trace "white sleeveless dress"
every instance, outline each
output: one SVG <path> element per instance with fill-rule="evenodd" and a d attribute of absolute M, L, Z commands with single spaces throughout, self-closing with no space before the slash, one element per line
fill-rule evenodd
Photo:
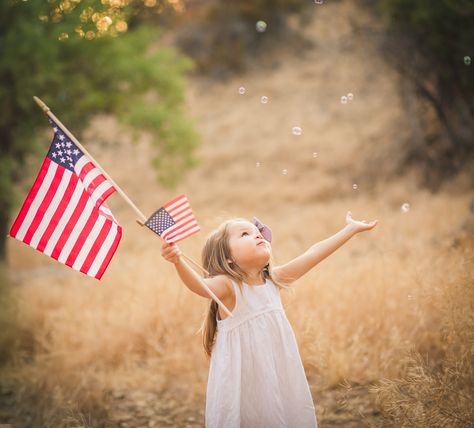
<path fill-rule="evenodd" d="M 217 338 L 211 355 L 206 396 L 205 428 L 317 428 L 315 409 L 294 333 L 282 306 L 279 290 L 272 281 L 267 279 L 264 285 L 250 285 L 243 283 L 243 296 L 237 284 L 232 282 L 236 297 L 236 303 L 232 312 L 234 316 L 220 320 L 217 313 Z"/>

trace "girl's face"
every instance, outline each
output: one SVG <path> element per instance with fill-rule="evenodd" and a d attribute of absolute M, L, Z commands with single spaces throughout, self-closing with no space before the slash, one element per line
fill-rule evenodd
<path fill-rule="evenodd" d="M 239 266 L 244 270 L 254 268 L 262 268 L 269 263 L 271 254 L 271 244 L 263 238 L 257 227 L 249 221 L 240 220 L 231 223 L 228 227 L 229 245 L 233 262 Z"/>

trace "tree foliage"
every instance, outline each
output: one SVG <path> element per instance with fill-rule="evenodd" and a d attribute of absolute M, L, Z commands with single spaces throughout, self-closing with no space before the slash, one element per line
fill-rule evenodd
<path fill-rule="evenodd" d="M 423 161 L 426 165 L 426 171 L 435 172 L 439 183 L 445 177 L 453 174 L 465 165 L 474 156 L 474 64 L 470 64 L 474 59 L 474 3 L 469 0 L 440 0 L 435 2 L 428 0 L 380 0 L 375 4 L 385 21 L 387 33 L 382 46 L 387 58 L 398 70 L 424 102 L 414 108 L 414 115 L 422 116 L 428 104 L 440 123 L 439 131 L 435 131 L 427 124 L 421 124 L 421 141 L 417 142 L 416 158 L 415 162 Z M 428 173 L 429 178 L 433 181 L 433 174 Z"/>
<path fill-rule="evenodd" d="M 2 113 L 0 117 L 0 259 L 4 254 L 4 242 L 12 208 L 17 203 L 12 192 L 12 185 L 20 179 L 27 155 L 38 149 L 37 140 L 38 130 L 47 125 L 46 119 L 31 98 L 36 95 L 43 99 L 78 138 L 90 117 L 99 112 L 113 113 L 132 127 L 153 133 L 157 152 L 158 177 L 163 184 L 173 185 L 178 178 L 177 171 L 193 164 L 192 150 L 196 144 L 197 136 L 182 110 L 184 98 L 184 73 L 192 67 L 191 62 L 172 49 L 153 46 L 159 39 L 159 32 L 144 25 L 120 35 L 117 31 L 101 34 L 85 27 L 84 8 L 77 7 L 58 15 L 56 3 L 39 0 L 19 1 L 7 0 L 0 3 L 0 105 Z M 84 6 L 101 8 L 100 0 L 88 0 Z M 126 22 L 120 19 L 118 29 L 126 29 Z"/>

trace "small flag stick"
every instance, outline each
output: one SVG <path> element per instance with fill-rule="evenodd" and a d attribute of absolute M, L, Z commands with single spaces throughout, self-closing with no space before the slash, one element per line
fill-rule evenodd
<path fill-rule="evenodd" d="M 97 167 L 102 170 L 103 175 L 110 181 L 117 191 L 132 208 L 137 213 L 140 218 L 137 223 L 143 226 L 147 218 L 130 199 L 125 193 L 104 170 L 100 165 L 81 144 L 74 136 L 51 111 L 49 107 L 38 97 L 34 96 L 33 98 L 40 108 L 45 112 L 47 116 L 51 118 L 74 143 L 90 160 L 94 162 Z M 220 304 L 224 311 L 231 317 L 233 316 L 231 312 L 228 309 L 212 291 L 200 277 L 200 283 L 217 303 Z M 201 269 L 204 272 L 209 275 L 207 271 L 196 262 L 190 258 L 182 254 L 183 257 L 191 262 Z"/>

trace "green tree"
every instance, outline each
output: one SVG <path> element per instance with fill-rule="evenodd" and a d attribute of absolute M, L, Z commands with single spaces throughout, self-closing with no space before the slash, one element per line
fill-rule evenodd
<path fill-rule="evenodd" d="M 102 3 L 98 0 L 89 0 L 80 8 L 70 6 L 79 4 L 65 0 L 61 3 L 41 0 L 18 1 L 7 0 L 0 2 L 0 124 L 0 260 L 5 257 L 5 241 L 13 206 L 21 202 L 13 193 L 13 186 L 21 177 L 26 157 L 36 150 L 39 156 L 37 136 L 39 128 L 47 126 L 47 121 L 32 99 L 34 94 L 43 99 L 79 139 L 81 130 L 91 116 L 100 112 L 114 113 L 126 123 L 137 129 L 149 131 L 154 135 L 157 156 L 154 160 L 160 181 L 166 185 L 173 185 L 178 179 L 177 172 L 192 165 L 194 159 L 192 153 L 197 141 L 197 135 L 183 113 L 184 87 L 184 73 L 192 67 L 191 62 L 171 48 L 148 48 L 160 38 L 157 30 L 142 25 L 120 35 L 127 25 L 117 9 L 111 19 L 103 13 L 94 15 L 94 8 L 100 9 Z M 100 35 L 101 24 L 114 30 Z"/>

